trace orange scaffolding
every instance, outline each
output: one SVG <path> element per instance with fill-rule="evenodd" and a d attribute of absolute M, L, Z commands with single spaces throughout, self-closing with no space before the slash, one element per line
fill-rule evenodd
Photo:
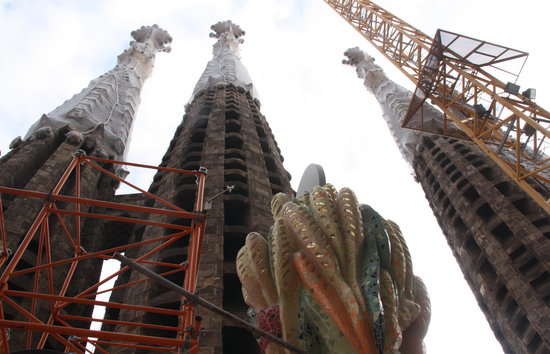
<path fill-rule="evenodd" d="M 105 348 L 120 347 L 148 349 L 158 351 L 195 353 L 199 351 L 198 338 L 200 320 L 194 316 L 195 304 L 190 301 L 183 301 L 180 309 L 176 310 L 97 300 L 98 295 L 124 288 L 130 288 L 152 279 L 146 278 L 106 289 L 98 289 L 105 283 L 130 270 L 127 265 L 112 271 L 103 269 L 103 280 L 86 289 L 79 289 L 79 295 L 69 297 L 66 292 L 71 286 L 79 262 L 95 258 L 101 261 L 113 259 L 114 253 L 121 253 L 146 245 L 151 249 L 131 261 L 148 267 L 155 266 L 170 267 L 169 271 L 159 274 L 163 276 L 185 271 L 184 284 L 176 284 L 191 293 L 195 293 L 206 214 L 203 208 L 206 172 L 190 171 L 117 161 L 87 156 L 83 153 L 76 154 L 51 192 L 47 193 L 4 187 L 0 187 L 0 243 L 2 247 L 0 254 L 0 264 L 2 271 L 0 278 L 0 351 L 8 354 L 10 350 L 9 339 L 11 331 L 25 331 L 27 349 L 43 349 L 48 341 L 57 341 L 66 351 L 109 353 Z M 198 185 L 193 212 L 186 211 L 132 184 L 103 168 L 102 164 L 123 165 L 196 176 Z M 81 247 L 82 219 L 88 220 L 93 218 L 172 229 L 176 232 L 151 239 L 93 252 L 88 252 Z M 82 165 L 95 169 L 155 200 L 160 207 L 149 207 L 82 198 L 80 183 Z M 41 209 L 13 254 L 7 250 L 7 237 L 1 197 L 6 194 L 34 198 L 42 203 Z M 178 327 L 147 323 L 105 319 L 73 314 L 67 308 L 72 305 L 99 306 L 121 310 L 126 309 L 142 314 L 150 313 L 178 316 Z M 189 219 L 191 226 L 154 221 L 147 217 L 139 218 L 125 217 L 81 211 L 82 205 L 99 207 L 122 211 Z M 155 261 L 153 256 L 183 237 L 190 237 L 186 263 L 176 264 Z M 55 220 L 73 254 L 65 259 L 52 261 L 52 248 L 60 245 L 51 243 L 50 220 Z M 27 268 L 18 266 L 33 239 L 39 242 L 35 265 Z M 177 338 L 156 337 L 134 334 L 145 328 L 169 330 L 177 332 Z M 32 279 L 28 291 L 15 290 L 8 287 L 10 280 L 22 276 Z M 125 333 L 91 329 L 92 322 L 122 326 L 132 329 Z M 62 188 L 74 178 L 74 195 L 61 195 Z M 56 279 L 55 267 L 64 267 L 66 274 L 62 279 Z M 12 319 L 5 319 L 6 307 L 18 314 Z M 72 218 L 75 227 L 67 226 L 66 218 Z M 48 309 L 47 321 L 44 318 L 44 308 Z M 78 327 L 70 324 L 76 321 L 80 323 Z M 42 312 L 38 315 L 39 304 Z"/>

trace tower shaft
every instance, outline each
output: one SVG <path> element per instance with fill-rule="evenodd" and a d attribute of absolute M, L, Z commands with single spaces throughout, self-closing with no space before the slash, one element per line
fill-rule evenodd
<path fill-rule="evenodd" d="M 446 137 L 439 137 L 428 134 L 398 130 L 411 94 L 388 79 L 380 67 L 375 64 L 371 57 L 355 48 L 347 51 L 347 63 L 356 66 L 358 75 L 380 103 L 386 120 L 394 137 L 406 160 L 410 163 L 452 251 L 486 318 L 506 353 L 543 353 L 550 350 L 550 334 L 548 325 L 550 318 L 550 260 L 548 256 L 550 248 L 550 219 L 547 213 L 520 188 L 489 158 L 473 143 Z M 440 114 L 429 105 L 423 110 L 434 116 Z"/>
<path fill-rule="evenodd" d="M 122 159 L 130 136 L 131 127 L 139 102 L 139 93 L 144 82 L 151 72 L 155 55 L 159 51 L 164 51 L 171 40 L 167 32 L 156 26 L 148 26 L 133 32 L 134 41 L 130 48 L 118 57 L 118 65 L 112 70 L 92 81 L 87 88 L 42 118 L 32 126 L 24 140 L 17 138 L 12 142 L 12 150 L 0 159 L 0 182 L 2 186 L 46 193 L 50 194 L 65 172 L 75 153 L 103 157 L 111 156 Z M 67 240 L 67 230 L 73 231 L 76 227 L 75 218 L 62 215 L 61 219 L 48 218 L 51 250 L 44 248 L 42 236 L 34 236 L 14 271 L 45 264 L 47 256 L 52 263 L 72 257 L 76 251 Z M 16 251 L 45 202 L 28 197 L 9 195 L 2 200 L 8 247 L 11 251 Z M 34 272 L 10 278 L 8 288 L 22 291 L 52 293 L 58 294 L 69 269 L 68 265 L 55 268 L 51 274 L 34 283 L 33 277 L 38 278 L 41 272 Z M 94 169 L 82 167 L 79 189 L 81 197 L 108 200 L 113 198 L 115 186 L 111 180 Z M 66 289 L 65 294 L 70 296 L 98 281 L 102 263 L 94 259 L 80 263 L 75 272 L 76 281 Z M 101 248 L 105 241 L 100 226 L 84 221 L 81 247 L 90 252 Z M 31 313 L 40 321 L 47 322 L 51 308 L 50 301 L 39 301 L 31 304 L 31 300 L 21 298 L 18 305 Z M 10 337 L 11 351 L 37 345 L 38 333 L 28 345 L 26 332 L 13 330 Z M 29 318 L 13 307 L 7 307 L 3 309 L 6 320 L 21 320 Z M 92 306 L 83 306 L 70 310 L 77 315 L 91 315 Z M 71 181 L 64 184 L 61 194 L 71 194 L 78 187 Z M 83 206 L 81 212 L 93 211 L 94 207 Z M 45 345 L 57 348 L 59 343 Z M 111 166 L 103 166 L 114 172 Z"/>
<path fill-rule="evenodd" d="M 238 45 L 244 32 L 237 26 L 226 20 L 213 26 L 214 35 L 219 41 L 215 44 L 213 59 L 208 65 L 197 85 L 182 121 L 176 132 L 160 166 L 190 170 L 206 168 L 208 172 L 205 195 L 211 204 L 207 218 L 199 270 L 198 289 L 201 297 L 243 318 L 247 318 L 247 306 L 242 298 L 240 282 L 237 277 L 235 263 L 237 252 L 244 244 L 246 235 L 253 230 L 266 234 L 272 222 L 270 203 L 273 194 L 281 192 L 291 195 L 290 176 L 283 168 L 282 157 L 266 120 L 260 112 L 260 102 L 255 98 L 251 81 L 238 55 Z M 248 331 L 225 322 L 207 311 L 200 311 L 203 321 L 200 342 L 201 347 L 216 353 L 227 352 L 253 353 L 259 351 L 256 341 Z M 177 179 L 161 170 L 154 178 L 148 191 L 186 210 L 192 210 L 196 186 L 194 178 L 183 178 Z M 139 292 L 115 291 L 112 298 L 125 303 L 146 304 L 171 309 L 180 309 L 183 300 L 179 295 L 146 283 Z M 177 326 L 177 317 L 160 315 L 136 319 L 133 310 L 107 313 L 108 318 L 117 318 L 123 321 L 136 320 L 154 324 L 166 324 Z M 178 264 L 187 261 L 188 240 L 181 240 L 165 250 L 157 260 L 162 262 Z M 147 240 L 161 235 L 152 233 L 147 227 L 134 233 L 133 237 L 140 240 Z M 142 334 L 176 337 L 176 332 L 153 329 L 143 329 Z M 118 280 L 118 285 L 142 279 L 140 274 L 133 273 L 126 278 Z M 183 277 L 167 277 L 177 284 L 183 284 Z M 142 255 L 147 249 L 139 248 L 130 257 Z M 111 328 L 118 332 L 131 330 L 122 326 Z M 227 186 L 233 187 L 231 193 L 223 192 Z M 153 269 L 158 273 L 164 271 L 158 267 Z"/>

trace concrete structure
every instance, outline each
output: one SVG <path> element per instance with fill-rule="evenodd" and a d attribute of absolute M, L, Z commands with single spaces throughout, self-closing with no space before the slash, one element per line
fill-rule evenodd
<path fill-rule="evenodd" d="M 144 82 L 151 73 L 156 52 L 169 50 L 170 37 L 167 32 L 155 25 L 141 28 L 131 33 L 134 39 L 129 48 L 118 57 L 118 66 L 91 82 L 89 86 L 53 111 L 44 115 L 30 129 L 24 140 L 17 137 L 11 144 L 12 150 L 0 159 L 0 185 L 5 187 L 22 188 L 29 190 L 49 193 L 58 181 L 76 152 L 102 157 L 123 158 L 130 134 L 132 124 L 139 102 L 139 95 Z M 42 206 L 42 201 L 21 196 L 5 195 L 3 199 L 4 214 L 9 250 L 15 250 Z M 83 198 L 113 199 L 114 187 L 109 178 L 101 177 L 97 170 L 83 169 L 81 191 Z M 90 261 L 81 263 L 77 269 L 77 282 L 66 292 L 69 296 L 85 286 L 97 282 L 101 267 L 101 263 Z M 53 244 L 56 249 L 52 254 L 53 262 L 73 254 L 59 223 L 52 219 L 50 223 Z M 89 251 L 103 247 L 102 226 L 96 223 L 83 226 L 82 247 Z M 19 265 L 19 269 L 36 264 L 38 241 L 36 236 Z M 25 276 L 14 277 L 8 285 L 10 289 L 30 291 L 33 285 Z M 11 350 L 25 347 L 24 333 L 13 330 L 10 342 Z M 45 301 L 37 304 L 38 308 L 44 307 L 44 312 L 36 317 L 44 321 L 50 305 Z M 74 314 L 91 314 L 91 307 L 73 308 Z M 67 270 L 60 267 L 54 278 L 61 279 Z M 6 319 L 18 319 L 15 314 L 8 311 L 4 313 Z M 66 224 L 70 230 L 74 226 L 73 219 L 67 217 Z M 68 184 L 62 193 L 70 193 L 75 184 Z M 62 283 L 54 283 L 55 287 L 61 287 Z M 45 280 L 38 286 L 46 287 Z M 21 305 L 26 306 L 26 300 L 22 300 Z"/>
<path fill-rule="evenodd" d="M 207 220 L 198 283 L 200 296 L 244 318 L 248 307 L 242 299 L 241 286 L 236 273 L 235 263 L 237 252 L 244 244 L 246 235 L 252 230 L 266 235 L 273 221 L 270 209 L 271 195 L 280 192 L 291 194 L 290 175 L 283 169 L 283 159 L 266 120 L 260 112 L 260 103 L 256 97 L 250 77 L 241 62 L 238 51 L 244 31 L 228 20 L 212 26 L 213 32 L 210 36 L 218 39 L 213 49 L 213 59 L 209 62 L 194 91 L 181 124 L 177 129 L 160 166 L 191 170 L 206 168 L 208 172 L 205 194 L 207 199 L 212 198 Z M 259 350 L 256 341 L 249 332 L 224 321 L 207 311 L 201 311 L 204 329 L 201 333 L 200 343 L 204 353 L 253 353 Z M 196 187 L 194 178 L 176 178 L 171 174 L 160 171 L 155 176 L 149 191 L 169 202 L 188 210 L 192 210 Z M 140 290 L 126 293 L 122 291 L 113 292 L 112 301 L 137 304 L 148 304 L 164 308 L 179 309 L 182 299 L 176 294 L 145 282 Z M 134 311 L 109 311 L 106 318 L 172 325 L 178 324 L 175 316 L 141 316 Z M 182 240 L 164 251 L 157 260 L 178 264 L 186 261 L 188 241 Z M 159 236 L 146 227 L 133 231 L 132 240 L 145 240 Z M 176 337 L 175 332 L 152 329 L 143 329 L 140 334 Z M 118 280 L 118 285 L 141 279 L 141 275 L 134 272 Z M 131 330 L 122 326 L 115 328 L 107 326 L 103 328 L 122 332 Z M 133 257 L 144 252 L 145 248 L 140 248 L 128 256 Z M 183 283 L 182 276 L 169 278 L 179 284 Z M 131 350 L 117 348 L 115 352 L 131 352 Z M 120 238 L 128 231 L 119 230 Z M 225 191 L 228 185 L 231 192 Z"/>
<path fill-rule="evenodd" d="M 376 65 L 371 57 L 355 48 L 347 51 L 345 63 L 355 66 L 367 89 L 373 93 L 381 105 L 384 116 L 401 151 L 414 170 L 417 179 L 422 186 L 436 218 L 444 233 L 462 271 L 491 327 L 506 353 L 550 353 L 550 219 L 547 213 L 502 172 L 497 165 L 472 143 L 433 135 L 426 135 L 400 129 L 400 123 L 410 101 L 410 93 L 387 78 L 380 67 Z M 425 111 L 432 115 L 441 114 L 425 103 Z"/>

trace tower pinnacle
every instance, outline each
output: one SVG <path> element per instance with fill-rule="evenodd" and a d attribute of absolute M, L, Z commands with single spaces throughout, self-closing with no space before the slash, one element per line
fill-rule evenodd
<path fill-rule="evenodd" d="M 25 140 L 39 139 L 44 138 L 57 129 L 68 126 L 70 131 L 94 138 L 97 142 L 97 147 L 103 151 L 104 155 L 116 159 L 123 159 L 129 142 L 132 125 L 140 100 L 140 93 L 144 82 L 151 74 L 154 64 L 154 59 L 157 52 L 169 52 L 172 39 L 168 33 L 157 25 L 143 26 L 131 33 L 134 40 L 130 42 L 130 47 L 118 56 L 115 68 L 91 81 L 87 87 L 48 114 L 44 114 L 29 130 L 25 136 Z"/>
<path fill-rule="evenodd" d="M 241 38 L 246 33 L 239 26 L 228 20 L 217 23 L 211 26 L 212 32 L 210 37 L 219 39 L 213 46 L 213 56 L 196 85 L 192 95 L 191 100 L 202 90 L 206 90 L 220 84 L 226 85 L 231 84 L 242 88 L 251 93 L 253 97 L 258 98 L 247 70 L 240 60 L 240 50 L 239 45 L 245 41 Z"/>
<path fill-rule="evenodd" d="M 386 122 L 395 141 L 402 155 L 410 165 L 412 162 L 414 151 L 421 140 L 419 133 L 406 129 L 401 129 L 401 121 L 405 114 L 410 100 L 410 92 L 392 81 L 388 78 L 381 67 L 374 63 L 374 59 L 359 48 L 355 47 L 347 50 L 343 54 L 347 57 L 341 62 L 355 67 L 358 77 L 364 80 L 364 85 L 370 92 L 374 94 L 383 111 L 383 117 Z M 431 107 L 430 114 L 437 115 L 437 111 Z"/>

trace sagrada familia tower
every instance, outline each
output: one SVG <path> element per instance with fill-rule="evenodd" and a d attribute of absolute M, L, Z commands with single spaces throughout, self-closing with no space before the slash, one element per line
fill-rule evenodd
<path fill-rule="evenodd" d="M 384 115 L 405 158 L 410 162 L 454 254 L 484 313 L 505 351 L 511 353 L 550 353 L 549 216 L 518 189 L 495 165 L 470 143 L 439 137 L 422 135 L 399 128 L 399 120 L 408 105 L 409 94 L 390 81 L 370 57 L 356 50 L 348 51 L 348 63 L 355 65 L 366 86 L 383 105 Z M 198 278 L 199 296 L 245 319 L 248 306 L 243 302 L 235 261 L 248 233 L 254 231 L 265 235 L 273 221 L 270 208 L 271 197 L 279 192 L 293 197 L 289 173 L 283 168 L 283 157 L 260 107 L 260 102 L 250 76 L 240 60 L 239 49 L 245 32 L 233 22 L 225 21 L 212 26 L 215 43 L 212 58 L 198 81 L 181 122 L 161 162 L 160 167 L 208 171 L 205 193 L 209 206 Z M 143 83 L 151 73 L 156 53 L 169 51 L 170 35 L 156 25 L 134 30 L 130 48 L 119 55 L 117 67 L 91 82 L 89 86 L 35 123 L 24 138 L 14 139 L 9 152 L 0 159 L 0 186 L 51 193 L 75 153 L 124 160 Z M 254 353 L 260 350 L 252 333 L 201 309 L 203 331 L 200 335 L 201 348 L 208 353 Z M 181 296 L 146 281 L 136 272 L 125 272 L 116 282 L 110 301 L 178 310 L 183 302 Z M 161 327 L 177 322 L 177 317 L 166 314 L 139 314 L 132 310 L 109 308 L 101 330 L 140 335 L 174 337 L 176 333 Z M 118 227 L 91 219 L 82 230 L 82 249 L 103 249 L 130 242 L 143 242 L 159 237 L 159 230 L 147 227 Z M 3 197 L 2 204 L 8 239 L 7 249 L 16 250 L 41 205 L 24 196 Z M 185 210 L 193 210 L 192 202 L 197 189 L 196 179 L 158 171 L 148 191 Z M 82 196 L 152 206 L 155 202 L 113 193 L 116 185 L 93 170 L 87 169 L 82 174 Z M 101 262 L 90 260 L 79 269 L 78 280 L 67 289 L 68 296 L 99 281 Z M 187 259 L 188 240 L 181 239 L 159 253 L 157 260 L 167 264 L 184 264 Z M 33 238 L 17 269 L 35 266 L 37 257 L 38 241 Z M 48 284 L 32 284 L 22 276 L 6 286 L 23 291 Z M 23 332 L 14 331 L 9 339 L 11 350 L 26 348 Z M 71 251 L 60 242 L 53 257 L 61 259 Z M 91 306 L 75 306 L 73 312 L 82 315 L 91 315 Z M 145 246 L 131 249 L 125 256 L 135 257 L 149 249 Z M 135 349 L 115 347 L 108 349 L 113 353 L 132 353 Z M 125 322 L 143 322 L 157 326 L 127 327 Z M 7 309 L 2 316 L 15 320 L 20 313 Z M 114 175 L 125 176 L 123 168 L 110 167 Z M 183 283 L 182 274 L 167 277 L 175 283 Z M 123 286 L 130 283 L 143 283 L 137 290 Z M 30 306 L 23 298 L 20 306 Z M 432 114 L 438 114 L 434 109 L 426 108 Z"/>
<path fill-rule="evenodd" d="M 550 352 L 550 257 L 550 220 L 547 213 L 531 199 L 511 180 L 473 143 L 449 138 L 423 134 L 401 128 L 401 120 L 405 115 L 411 96 L 410 92 L 390 80 L 369 55 L 355 47 L 345 52 L 346 58 L 343 63 L 355 66 L 359 78 L 363 79 L 365 87 L 374 95 L 381 106 L 384 118 L 404 158 L 412 167 L 438 222 L 459 265 L 494 333 L 506 353 L 541 353 Z M 435 116 L 441 113 L 426 103 L 424 109 L 427 124 L 436 124 Z"/>
<path fill-rule="evenodd" d="M 182 120 L 162 160 L 161 167 L 191 170 L 208 170 L 205 197 L 210 199 L 198 281 L 201 297 L 246 319 L 247 306 L 243 300 L 235 264 L 237 253 L 244 244 L 246 235 L 252 231 L 267 232 L 272 220 L 270 205 L 272 195 L 281 192 L 291 196 L 290 175 L 283 167 L 283 158 L 267 122 L 260 110 L 260 102 L 250 76 L 240 60 L 239 49 L 244 32 L 238 25 L 225 21 L 212 26 L 212 37 L 217 39 L 211 60 L 197 82 Z M 171 38 L 167 32 L 155 25 L 142 28 L 133 32 L 131 46 L 118 57 L 118 66 L 93 81 L 89 86 L 35 123 L 24 138 L 14 139 L 11 151 L 0 160 L 0 185 L 46 192 L 51 191 L 75 153 L 120 160 L 124 159 L 143 83 L 152 72 L 155 55 L 160 51 L 168 52 Z M 249 332 L 202 310 L 201 348 L 214 352 L 259 352 L 256 340 Z M 158 230 L 151 228 L 123 228 L 96 221 L 85 227 L 82 247 L 88 250 L 99 249 L 156 237 Z M 192 210 L 197 186 L 193 177 L 172 175 L 160 170 L 155 176 L 148 191 L 185 210 Z M 40 209 L 41 204 L 24 197 L 3 201 L 10 250 L 16 249 L 31 221 Z M 179 295 L 149 283 L 138 292 L 125 288 L 112 292 L 111 301 L 148 305 L 170 309 L 179 309 L 183 298 Z M 84 170 L 82 196 L 145 205 L 155 201 L 135 200 L 135 196 L 114 195 L 114 183 L 89 170 Z M 176 316 L 144 316 L 133 311 L 108 309 L 105 317 L 112 320 L 142 322 L 163 325 L 178 321 Z M 74 294 L 99 280 L 101 262 L 89 262 L 80 270 L 80 280 L 66 293 Z M 185 262 L 189 239 L 170 245 L 157 261 L 178 264 Z M 175 332 L 144 327 L 138 332 L 122 325 L 104 324 L 102 329 L 144 335 L 175 337 Z M 10 343 L 10 349 L 25 348 L 24 333 L 15 331 Z M 128 272 L 118 278 L 116 286 L 141 279 L 141 274 Z M 34 265 L 37 255 L 28 250 L 21 267 Z M 28 291 L 33 283 L 23 281 L 9 286 Z M 63 259 L 71 250 L 60 247 L 56 252 L 55 258 Z M 126 256 L 135 256 L 147 251 L 146 246 L 129 251 Z M 183 281 L 183 272 L 168 278 L 180 285 Z M 112 347 L 109 352 L 134 352 L 132 348 Z M 83 306 L 74 313 L 91 315 L 92 308 Z M 112 172 L 124 177 L 126 170 L 116 167 Z"/>

